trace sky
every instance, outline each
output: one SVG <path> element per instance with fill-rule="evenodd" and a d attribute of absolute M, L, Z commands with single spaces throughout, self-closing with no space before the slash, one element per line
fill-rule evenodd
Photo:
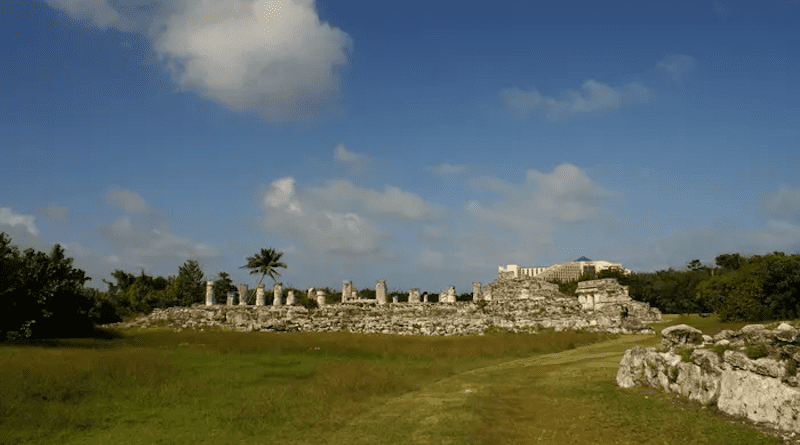
<path fill-rule="evenodd" d="M 19 247 L 48 251 L 58 242 L 92 280 L 88 284 L 105 291 L 113 270 L 172 276 L 185 261 L 196 258 L 209 280 L 226 271 L 236 283 L 256 284 L 260 276 L 238 268 L 264 247 L 283 252 L 280 282 L 285 286 L 341 288 L 344 279 L 364 289 L 385 278 L 389 289 L 438 291 L 454 285 L 458 293 L 471 291 L 473 280 L 486 285 L 497 277 L 498 266 L 539 267 L 586 257 L 620 263 L 637 272 L 683 267 L 694 258 L 710 265 L 720 253 L 800 252 L 800 0 L 722 1 L 417 1 L 400 2 L 305 0 L 10 0 L 0 4 L 0 227 Z"/>

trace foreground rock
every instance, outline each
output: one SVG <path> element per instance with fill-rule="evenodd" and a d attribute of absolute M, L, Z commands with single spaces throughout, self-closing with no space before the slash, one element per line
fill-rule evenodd
<path fill-rule="evenodd" d="M 775 428 L 794 433 L 800 433 L 800 393 L 797 368 L 800 361 L 799 328 L 795 323 L 783 322 L 772 330 L 763 325 L 747 325 L 738 332 L 723 331 L 713 337 L 703 336 L 700 331 L 685 325 L 672 326 L 661 331 L 664 337 L 661 348 L 635 347 L 626 351 L 620 363 L 616 379 L 618 385 L 624 388 L 643 386 L 663 389 L 703 403 L 716 405 L 723 412 L 759 422 L 764 422 Z"/>
<path fill-rule="evenodd" d="M 224 327 L 247 331 L 347 331 L 357 333 L 380 333 L 406 335 L 480 335 L 491 329 L 505 329 L 515 332 L 551 328 L 558 331 L 583 330 L 598 332 L 636 334 L 654 334 L 653 330 L 637 319 L 622 317 L 618 311 L 584 311 L 576 298 L 556 293 L 544 299 L 508 300 L 476 303 L 468 302 L 426 304 L 390 303 L 382 304 L 354 303 L 326 305 L 312 310 L 297 306 L 196 306 L 189 308 L 172 308 L 154 311 L 148 315 L 116 326 L 146 328 L 163 326 L 184 329 L 211 327 Z"/>

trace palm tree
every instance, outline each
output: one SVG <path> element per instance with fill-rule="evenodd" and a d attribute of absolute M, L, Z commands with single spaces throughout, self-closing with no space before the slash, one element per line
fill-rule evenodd
<path fill-rule="evenodd" d="M 287 268 L 286 264 L 279 261 L 283 254 L 282 252 L 278 252 L 271 248 L 266 250 L 262 248 L 260 253 L 248 258 L 247 268 L 252 269 L 250 274 L 262 273 L 262 276 L 258 284 L 261 284 L 265 275 L 269 275 L 276 284 L 276 276 L 280 278 L 280 274 L 273 268 Z"/>

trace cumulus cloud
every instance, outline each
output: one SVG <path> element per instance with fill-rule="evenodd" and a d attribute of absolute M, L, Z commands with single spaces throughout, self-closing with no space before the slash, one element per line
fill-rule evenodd
<path fill-rule="evenodd" d="M 275 180 L 262 191 L 261 204 L 266 211 L 264 220 L 266 227 L 277 234 L 290 238 L 295 243 L 302 244 L 305 248 L 299 250 L 335 254 L 350 254 L 360 258 L 372 258 L 376 255 L 391 256 L 391 250 L 388 245 L 389 231 L 377 218 L 389 218 L 393 220 L 422 221 L 431 220 L 441 216 L 441 209 L 416 195 L 403 191 L 396 187 L 387 186 L 382 190 L 372 190 L 358 187 L 348 180 L 331 181 L 320 187 L 297 190 L 292 177 Z"/>
<path fill-rule="evenodd" d="M 757 202 L 758 207 L 768 216 L 782 220 L 795 220 L 800 219 L 800 188 L 793 188 L 784 186 L 774 192 L 766 194 L 760 196 Z"/>
<path fill-rule="evenodd" d="M 516 114 L 521 117 L 533 114 L 540 115 L 551 120 L 565 119 L 583 113 L 618 110 L 622 108 L 649 102 L 653 96 L 650 89 L 640 83 L 632 82 L 616 87 L 590 79 L 585 81 L 581 86 L 580 90 L 572 89 L 566 90 L 559 98 L 544 96 L 536 89 L 523 90 L 516 87 L 501 90 L 501 95 L 506 105 Z"/>
<path fill-rule="evenodd" d="M 404 192 L 395 186 L 387 186 L 381 191 L 362 188 L 358 187 L 349 180 L 335 180 L 328 182 L 325 186 L 312 189 L 312 193 L 332 205 L 342 208 L 360 208 L 368 212 L 389 217 L 398 217 L 411 220 L 421 220 L 434 219 L 440 217 L 443 211 L 439 206 L 427 202 L 417 195 L 408 192 Z"/>
<path fill-rule="evenodd" d="M 468 167 L 465 165 L 455 165 L 446 163 L 442 163 L 434 166 L 429 166 L 428 169 L 436 174 L 443 175 L 459 174 L 467 171 Z"/>
<path fill-rule="evenodd" d="M 269 192 L 264 197 L 264 203 L 268 206 L 274 208 L 281 208 L 299 215 L 303 215 L 302 209 L 295 195 L 294 179 L 290 177 L 286 177 L 275 181 L 271 184 Z"/>
<path fill-rule="evenodd" d="M 314 0 L 177 0 L 165 3 L 130 0 L 115 1 L 101 0 L 47 0 L 50 5 L 63 11 L 76 20 L 86 21 L 102 29 L 114 28 L 124 31 L 136 30 L 148 38 L 159 58 L 170 70 L 174 83 L 183 90 L 192 91 L 236 111 L 254 111 L 270 122 L 281 123 L 313 120 L 334 110 L 341 85 L 340 68 L 346 65 L 353 43 L 346 33 L 320 20 Z"/>
<path fill-rule="evenodd" d="M 667 74 L 673 82 L 680 83 L 684 82 L 690 74 L 694 66 L 694 58 L 687 55 L 670 55 L 662 60 L 657 64 L 657 68 Z"/>
<path fill-rule="evenodd" d="M 35 236 L 39 236 L 39 230 L 35 224 L 35 217 L 29 215 L 15 214 L 11 208 L 4 207 L 0 207 L 0 226 L 3 226 L 22 229 L 29 234 Z"/>

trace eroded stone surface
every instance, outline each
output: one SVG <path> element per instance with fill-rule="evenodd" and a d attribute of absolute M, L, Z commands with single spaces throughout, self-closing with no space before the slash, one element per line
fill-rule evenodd
<path fill-rule="evenodd" d="M 716 404 L 719 409 L 729 414 L 743 416 L 757 422 L 765 422 L 779 429 L 800 434 L 800 393 L 796 371 L 800 357 L 794 357 L 793 352 L 798 350 L 797 339 L 792 333 L 798 328 L 792 322 L 783 322 L 773 331 L 763 325 L 749 325 L 737 332 L 724 330 L 712 338 L 714 344 L 707 341 L 699 330 L 683 325 L 674 326 L 663 330 L 665 351 L 654 348 L 635 347 L 627 351 L 621 360 L 616 379 L 618 385 L 627 388 L 638 385 L 659 388 L 708 404 Z M 691 347 L 691 362 L 684 362 L 676 351 L 685 351 Z M 712 344 L 716 349 L 702 348 Z"/>

